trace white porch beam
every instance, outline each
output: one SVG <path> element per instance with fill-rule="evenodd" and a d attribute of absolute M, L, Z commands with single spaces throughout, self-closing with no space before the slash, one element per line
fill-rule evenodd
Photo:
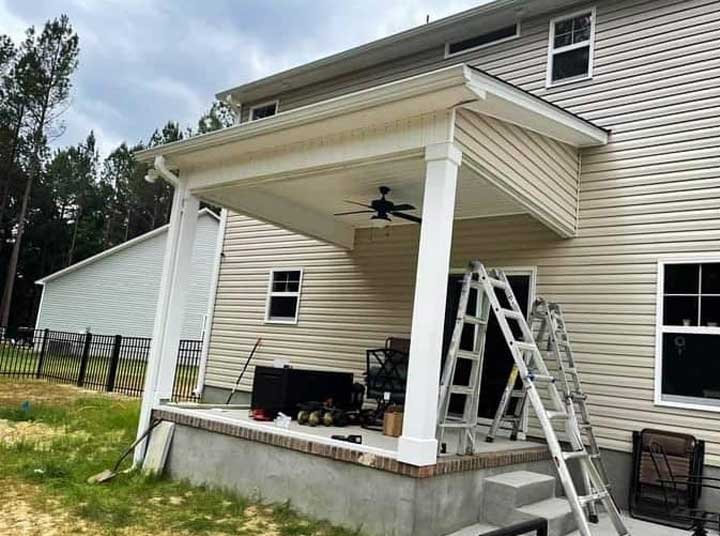
<path fill-rule="evenodd" d="M 453 226 L 458 169 L 463 154 L 451 143 L 438 143 L 426 147 L 426 172 L 423 203 L 423 219 L 421 227 L 415 289 L 403 431 L 398 444 L 398 461 L 417 466 L 436 464 L 438 447 L 436 433 L 442 345 Z"/>
<path fill-rule="evenodd" d="M 184 315 L 186 290 L 189 286 L 193 246 L 196 228 L 199 200 L 190 194 L 185 182 L 178 181 L 175 186 L 157 306 L 147 366 L 138 430 L 138 438 L 145 431 L 150 423 L 152 410 L 162 400 L 171 399 Z M 141 463 L 145 450 L 145 442 L 141 442 L 135 450 L 134 459 L 136 463 Z"/>
<path fill-rule="evenodd" d="M 207 192 L 201 196 L 213 203 L 219 204 L 241 213 L 304 235 L 313 237 L 349 250 L 353 249 L 354 243 L 354 228 L 330 216 L 317 212 L 278 196 L 252 188 L 243 188 L 234 192 L 226 193 L 221 190 Z"/>

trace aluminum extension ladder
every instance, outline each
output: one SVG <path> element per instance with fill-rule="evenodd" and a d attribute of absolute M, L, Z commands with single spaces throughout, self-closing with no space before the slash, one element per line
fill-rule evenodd
<path fill-rule="evenodd" d="M 490 302 L 479 279 L 479 273 L 475 268 L 475 263 L 471 263 L 463 278 L 456 319 L 443 370 L 440 387 L 438 415 L 437 438 L 442 452 L 444 448 L 445 433 L 449 430 L 458 432 L 457 453 L 461 455 L 474 453 L 475 448 L 479 405 L 480 385 L 482 373 L 485 342 L 490 311 Z M 469 378 L 467 384 L 457 385 L 456 380 L 457 365 L 460 360 L 470 362 Z M 460 346 L 463 333 L 467 325 L 474 326 L 474 333 L 472 350 L 461 350 Z M 449 413 L 452 394 L 464 398 L 463 413 L 458 417 L 451 417 Z M 473 289 L 477 292 L 474 312 L 468 313 L 467 309 L 470 302 L 470 294 Z"/>
<path fill-rule="evenodd" d="M 546 348 L 547 360 L 554 365 L 565 402 L 576 416 L 581 436 L 592 461 L 601 477 L 606 488 L 610 489 L 609 481 L 593 429 L 586 403 L 587 397 L 584 392 L 576 365 L 562 310 L 559 304 L 547 301 L 539 297 L 533 304 L 531 315 L 531 326 L 538 346 Z M 525 391 L 516 389 L 517 375 L 517 368 L 513 367 L 494 420 L 487 437 L 488 442 L 492 442 L 498 431 L 505 422 L 509 424 L 511 440 L 523 435 L 527 430 L 527 407 Z M 589 520 L 597 521 L 597 513 L 594 502 L 587 505 Z M 584 473 L 585 490 L 590 489 L 590 482 Z M 511 408 L 512 398 L 518 398 L 515 408 Z"/>
<path fill-rule="evenodd" d="M 567 405 L 556 384 L 556 378 L 551 374 L 539 349 L 534 335 L 519 306 L 505 274 L 499 270 L 486 271 L 482 263 L 473 262 L 468 271 L 471 276 L 477 274 L 478 282 L 482 287 L 512 355 L 517 372 L 522 382 L 527 403 L 533 408 L 542 429 L 562 485 L 582 536 L 592 536 L 585 506 L 591 504 L 602 503 L 618 535 L 625 536 L 630 534 L 601 476 L 584 444 L 574 404 Z M 586 495 L 579 495 L 567 464 L 568 460 L 576 460 L 588 484 Z M 561 423 L 570 445 L 570 450 L 563 449 L 553 423 Z M 541 389 L 549 400 L 549 410 L 542 398 Z"/>

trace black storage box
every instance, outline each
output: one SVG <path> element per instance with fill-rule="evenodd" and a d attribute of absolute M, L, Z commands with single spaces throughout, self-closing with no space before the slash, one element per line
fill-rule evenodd
<path fill-rule="evenodd" d="M 279 368 L 263 366 L 257 366 L 255 370 L 251 403 L 251 410 L 264 410 L 270 418 L 274 418 L 279 411 L 295 419 L 298 412 L 298 404 L 312 401 L 321 402 L 332 399 L 334 407 L 348 410 L 352 405 L 353 373 L 308 370 L 289 368 Z"/>

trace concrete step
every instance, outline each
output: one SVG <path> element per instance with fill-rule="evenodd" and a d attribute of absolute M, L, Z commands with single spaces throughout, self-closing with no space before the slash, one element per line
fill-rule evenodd
<path fill-rule="evenodd" d="M 550 536 L 563 536 L 577 528 L 569 503 L 563 498 L 555 498 L 556 477 L 527 471 L 517 471 L 486 478 L 483 485 L 483 503 L 482 520 L 489 524 L 503 527 L 537 518 L 543 518 L 548 520 Z"/>
<path fill-rule="evenodd" d="M 539 517 L 548 520 L 549 532 L 549 536 L 563 536 L 577 529 L 577 524 L 568 501 L 563 498 L 552 498 L 541 501 L 519 508 L 517 511 L 519 517 L 528 516 L 524 519 L 520 519 L 517 521 L 524 521 Z"/>
<path fill-rule="evenodd" d="M 515 471 L 486 478 L 484 482 L 483 495 L 486 502 L 486 507 L 491 507 L 496 504 L 513 509 L 551 498 L 555 497 L 555 477 L 527 471 Z"/>

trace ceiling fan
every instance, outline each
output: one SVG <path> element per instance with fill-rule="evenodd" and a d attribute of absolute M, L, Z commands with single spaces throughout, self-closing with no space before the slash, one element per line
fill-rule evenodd
<path fill-rule="evenodd" d="M 349 200 L 344 201 L 347 203 L 362 206 L 365 210 L 342 212 L 334 214 L 336 216 L 342 216 L 368 213 L 373 214 L 370 219 L 373 226 L 382 228 L 392 222 L 390 215 L 416 223 L 421 223 L 421 218 L 409 214 L 405 214 L 403 211 L 418 210 L 413 205 L 406 203 L 396 204 L 386 198 L 392 189 L 385 186 L 380 186 L 379 191 L 382 197 L 371 201 L 369 205 Z"/>

